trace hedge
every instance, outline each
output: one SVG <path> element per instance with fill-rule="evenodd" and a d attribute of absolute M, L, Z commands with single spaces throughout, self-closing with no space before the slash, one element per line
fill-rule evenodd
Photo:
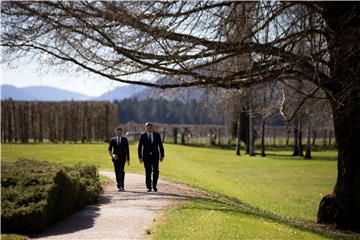
<path fill-rule="evenodd" d="M 43 161 L 21 159 L 15 162 L 3 162 L 1 170 L 1 209 L 1 222 L 2 232 L 23 233 L 28 234 L 42 231 L 52 223 L 82 208 L 86 205 L 96 202 L 102 190 L 96 167 L 92 165 L 69 167 Z"/>

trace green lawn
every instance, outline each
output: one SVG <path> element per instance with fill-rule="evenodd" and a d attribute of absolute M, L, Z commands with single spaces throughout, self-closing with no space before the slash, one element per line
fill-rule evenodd
<path fill-rule="evenodd" d="M 232 150 L 165 144 L 165 159 L 160 168 L 160 175 L 166 178 L 191 185 L 226 197 L 230 197 L 256 208 L 278 215 L 315 221 L 317 208 L 321 197 L 331 192 L 336 180 L 336 151 L 313 152 L 313 160 L 290 157 L 290 152 L 282 151 L 268 151 L 268 156 L 264 158 L 258 157 L 236 156 Z M 95 164 L 102 169 L 112 169 L 112 163 L 107 153 L 107 144 L 101 144 L 2 144 L 2 161 L 13 161 L 20 157 L 59 162 L 66 164 L 87 163 Z M 311 237 L 308 233 L 277 223 L 237 211 L 213 211 L 217 227 L 211 235 L 215 239 L 221 237 L 215 233 L 226 226 L 226 233 L 229 229 L 229 238 L 238 236 L 242 238 L 295 238 L 306 239 Z M 203 237 L 207 239 L 210 232 L 206 231 L 207 217 L 209 213 L 202 208 L 207 204 L 211 207 L 218 208 L 219 203 L 189 202 L 190 206 L 201 206 L 197 208 L 181 208 L 168 212 L 165 216 L 169 224 L 185 227 L 192 221 L 186 223 L 185 219 L 188 214 L 193 214 L 193 228 L 198 224 Z M 137 161 L 136 143 L 130 145 L 132 164 L 126 171 L 143 173 L 143 167 Z M 172 236 L 165 228 L 172 225 L 160 225 L 155 236 L 166 238 Z M 272 228 L 262 233 L 255 233 L 260 226 Z M 244 224 L 248 226 L 242 230 L 235 226 Z M 200 227 L 204 223 L 204 232 Z M 187 238 L 182 234 L 179 238 Z"/>
<path fill-rule="evenodd" d="M 208 200 L 197 200 L 188 202 L 183 206 L 168 210 L 164 217 L 165 223 L 156 225 L 154 239 L 217 239 L 221 240 L 226 239 L 307 239 L 311 240 L 316 239 L 328 239 L 310 232 L 303 231 L 285 224 L 279 223 L 260 216 L 252 215 L 241 209 L 232 207 L 224 204 Z"/>
<path fill-rule="evenodd" d="M 190 147 L 184 147 L 173 145 L 166 145 L 169 155 L 162 167 L 162 175 L 174 180 L 187 183 L 204 189 L 238 199 L 255 207 L 259 207 L 283 215 L 299 217 L 315 221 L 318 204 L 322 196 L 331 192 L 336 180 L 336 152 L 321 152 L 313 153 L 315 159 L 310 161 L 299 158 L 288 157 L 291 152 L 270 152 L 267 158 L 243 156 L 239 157 L 235 156 L 234 151 L 228 150 Z"/>
<path fill-rule="evenodd" d="M 107 152 L 107 145 L 103 144 L 2 144 L 2 151 L 1 155 L 2 161 L 14 161 L 19 158 L 27 158 L 40 160 L 44 160 L 66 164 L 70 164 L 71 165 L 79 163 L 83 163 L 84 164 L 89 163 L 94 164 L 101 168 L 106 169 L 112 169 L 112 163 Z"/>

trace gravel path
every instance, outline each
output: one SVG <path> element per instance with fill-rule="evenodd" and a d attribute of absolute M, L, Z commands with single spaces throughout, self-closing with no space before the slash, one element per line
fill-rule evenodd
<path fill-rule="evenodd" d="M 203 195 L 200 191 L 184 185 L 171 182 L 160 179 L 158 185 L 158 192 L 146 193 L 145 180 L 144 175 L 126 173 L 125 180 L 126 192 L 117 192 L 115 183 L 105 186 L 105 192 L 101 197 L 98 204 L 88 206 L 83 210 L 76 213 L 58 222 L 52 226 L 44 233 L 34 238 L 39 239 L 69 239 L 73 240 L 78 239 L 141 239 L 150 237 L 147 232 L 149 232 L 156 221 L 157 214 L 173 204 L 183 200 L 202 197 Z M 108 177 L 115 181 L 115 177 L 113 171 L 100 171 L 100 174 Z"/>

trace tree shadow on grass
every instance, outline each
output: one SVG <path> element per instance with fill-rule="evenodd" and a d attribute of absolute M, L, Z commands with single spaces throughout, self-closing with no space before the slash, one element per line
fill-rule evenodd
<path fill-rule="evenodd" d="M 166 190 L 155 192 L 154 191 L 150 192 L 140 191 L 133 190 L 131 191 L 127 191 L 127 192 L 136 194 L 139 196 L 144 196 L 142 195 L 149 196 L 149 195 L 152 196 L 166 197 L 170 197 L 176 199 L 202 199 L 202 197 L 196 196 L 190 195 L 192 194 L 180 193 L 170 192 Z"/>
<path fill-rule="evenodd" d="M 164 189 L 158 192 L 149 192 L 138 190 L 128 190 L 125 192 L 112 192 L 108 193 L 114 196 L 111 201 L 115 203 L 119 203 L 123 206 L 126 206 L 130 208 L 145 208 L 149 210 L 155 211 L 159 211 L 163 210 L 167 206 L 163 203 L 169 201 L 173 202 L 175 201 L 179 202 L 184 201 L 193 200 L 208 199 L 201 195 L 196 195 L 179 192 L 174 192 L 175 190 Z"/>
<path fill-rule="evenodd" d="M 347 231 L 343 231 L 336 229 L 332 226 L 320 224 L 315 223 L 315 222 L 298 218 L 281 216 L 266 210 L 258 208 L 242 202 L 236 199 L 230 198 L 226 196 L 214 195 L 207 199 L 201 199 L 197 200 L 198 204 L 196 206 L 186 205 L 181 208 L 184 209 L 195 209 L 209 211 L 218 211 L 226 213 L 243 214 L 260 218 L 268 220 L 304 231 L 312 232 L 323 236 L 335 239 L 347 239 L 351 240 L 360 239 L 360 233 L 358 233 Z M 210 206 L 215 204 L 218 206 L 212 207 Z"/>
<path fill-rule="evenodd" d="M 38 234 L 30 235 L 31 238 L 39 238 L 51 236 L 61 235 L 73 233 L 82 230 L 90 228 L 94 225 L 95 219 L 99 216 L 100 206 L 109 203 L 111 200 L 111 196 L 107 196 L 101 195 L 98 200 L 98 203 L 86 206 L 85 208 L 60 220 L 59 220 L 50 226 L 44 231 Z"/>
<path fill-rule="evenodd" d="M 337 157 L 331 156 L 312 156 L 312 158 L 310 159 L 304 159 L 304 157 L 294 156 L 291 155 L 291 153 L 275 153 L 271 152 L 273 153 L 267 153 L 267 155 L 266 157 L 272 160 L 289 160 L 289 161 L 293 160 L 316 161 L 337 161 Z"/>

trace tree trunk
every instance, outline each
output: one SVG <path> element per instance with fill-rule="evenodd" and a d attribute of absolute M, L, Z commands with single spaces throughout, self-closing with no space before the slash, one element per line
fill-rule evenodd
<path fill-rule="evenodd" d="M 287 128 L 286 133 L 286 146 L 289 146 L 290 134 L 291 130 L 290 132 L 290 129 Z"/>
<path fill-rule="evenodd" d="M 185 145 L 185 132 L 182 132 L 181 135 L 181 144 L 184 145 Z"/>
<path fill-rule="evenodd" d="M 216 133 L 217 131 L 216 138 L 216 143 L 218 146 L 222 144 L 221 143 L 220 137 L 221 137 L 220 133 L 220 129 L 218 127 L 217 129 Z"/>
<path fill-rule="evenodd" d="M 163 129 L 163 133 L 162 136 L 163 134 L 162 141 L 163 142 L 167 141 L 166 140 L 166 127 L 165 125 Z"/>
<path fill-rule="evenodd" d="M 298 150 L 299 150 L 298 147 L 298 130 L 297 121 L 295 121 L 294 126 L 294 140 L 293 151 L 293 155 L 291 156 L 297 156 L 299 155 Z"/>
<path fill-rule="evenodd" d="M 1 120 L 2 118 L 1 125 L 1 142 L 6 142 L 6 132 L 7 128 L 6 121 L 7 123 L 6 119 L 8 119 L 7 113 L 8 103 L 7 101 L 2 101 L 1 104 Z"/>
<path fill-rule="evenodd" d="M 19 104 L 15 104 L 14 100 L 13 102 L 12 100 L 13 108 L 12 112 L 13 114 L 13 131 L 14 131 L 12 135 L 15 142 L 18 142 L 18 140 L 20 136 L 20 133 L 19 135 L 21 124 L 19 123 L 20 113 L 18 112 L 19 106 Z"/>
<path fill-rule="evenodd" d="M 241 113 L 240 111 L 238 115 L 237 126 L 237 133 L 236 148 L 236 155 L 240 156 L 241 154 L 240 152 L 241 148 L 240 150 L 241 144 L 240 146 L 241 142 Z"/>
<path fill-rule="evenodd" d="M 173 143 L 176 144 L 177 144 L 177 141 L 178 129 L 179 128 L 175 127 L 173 129 Z"/>
<path fill-rule="evenodd" d="M 93 119 L 94 119 L 93 115 L 93 111 L 89 110 L 88 109 L 87 119 L 86 117 L 87 127 L 87 131 L 86 129 L 88 136 L 88 140 L 90 144 L 93 141 L 94 137 Z M 66 116 L 63 120 L 64 122 L 64 126 L 63 131 L 65 131 Z M 93 109 L 92 104 L 93 103 L 88 103 L 89 105 L 89 109 Z M 65 134 L 63 137 L 63 141 L 65 141 Z M 66 111 L 66 108 L 64 108 L 63 111 Z"/>
<path fill-rule="evenodd" d="M 294 149 L 293 156 L 304 156 L 303 152 L 302 139 L 302 130 L 301 132 L 302 124 L 300 117 L 299 119 L 295 120 L 294 127 Z"/>
<path fill-rule="evenodd" d="M 298 121 L 298 139 L 299 137 L 298 142 L 298 156 L 304 156 L 303 151 L 302 136 L 302 121 L 301 116 Z"/>
<path fill-rule="evenodd" d="M 250 100 L 249 103 L 249 155 L 251 156 L 255 156 L 254 143 L 254 134 L 253 121 L 252 104 Z"/>
<path fill-rule="evenodd" d="M 330 75 L 332 79 L 322 86 L 326 88 L 332 107 L 335 133 L 338 149 L 338 171 L 337 180 L 332 194 L 326 196 L 321 200 L 318 212 L 318 223 L 335 224 L 338 228 L 354 230 L 360 232 L 360 163 L 359 159 L 360 155 L 360 103 L 359 99 L 360 85 L 360 68 L 359 64 L 360 48 L 358 47 L 359 37 L 360 5 L 356 2 L 334 2 L 323 5 L 324 12 L 323 14 L 326 21 L 333 34 L 327 38 L 330 52 Z"/>
<path fill-rule="evenodd" d="M 54 115 L 53 129 L 54 135 L 54 142 L 57 143 L 58 141 L 58 111 L 56 110 L 59 110 L 55 108 Z"/>
<path fill-rule="evenodd" d="M 347 104 L 334 110 L 334 118 L 335 134 L 338 146 L 338 172 L 337 181 L 332 194 L 325 197 L 321 200 L 318 213 L 318 222 L 321 223 L 333 224 L 334 223 L 340 228 L 360 231 L 360 163 L 359 159 L 360 153 L 360 125 L 359 121 L 360 117 L 360 105 L 358 99 L 355 101 Z"/>
<path fill-rule="evenodd" d="M 308 123 L 307 130 L 307 137 L 306 135 L 307 139 L 306 150 L 305 159 L 311 159 L 311 127 L 310 123 Z"/>
<path fill-rule="evenodd" d="M 42 110 L 42 106 L 39 106 L 39 142 L 43 142 L 43 117 Z"/>
<path fill-rule="evenodd" d="M 216 134 L 213 132 L 215 132 L 214 129 L 210 128 L 209 131 L 209 142 L 211 146 L 215 145 Z"/>
<path fill-rule="evenodd" d="M 196 143 L 199 144 L 201 143 L 200 139 L 201 139 L 200 131 L 199 130 L 199 126 L 196 126 L 196 130 L 197 136 Z"/>
<path fill-rule="evenodd" d="M 8 141 L 11 142 L 13 141 L 13 121 L 12 121 L 14 114 L 15 116 L 14 112 L 13 101 L 9 101 L 8 111 L 9 109 L 8 116 Z M 4 121 L 4 120 L 5 119 L 1 120 Z M 15 119 L 14 121 L 16 121 Z"/>
<path fill-rule="evenodd" d="M 276 146 L 277 142 L 276 144 L 277 132 L 277 128 L 276 127 L 272 128 L 274 129 L 273 132 L 273 146 L 276 147 Z"/>
<path fill-rule="evenodd" d="M 82 102 L 82 107 L 83 113 L 81 118 L 82 126 L 81 142 L 84 143 L 88 140 L 88 136 L 89 132 L 87 132 L 87 126 L 88 122 L 85 120 L 87 120 L 88 110 L 88 103 L 84 102 L 83 104 Z M 58 140 L 61 141 L 62 141 L 62 138 Z M 63 131 L 60 131 L 60 133 L 63 132 Z M 62 128 L 60 129 L 62 130 Z M 62 135 L 61 133 L 60 135 Z"/>
<path fill-rule="evenodd" d="M 312 147 L 316 147 L 316 141 L 317 133 L 316 129 L 313 129 L 312 132 Z"/>
<path fill-rule="evenodd" d="M 327 129 L 324 129 L 323 132 L 323 146 L 325 147 L 327 144 Z"/>
<path fill-rule="evenodd" d="M 265 149 L 265 118 L 262 119 L 261 130 L 261 156 L 264 157 L 266 156 Z"/>

